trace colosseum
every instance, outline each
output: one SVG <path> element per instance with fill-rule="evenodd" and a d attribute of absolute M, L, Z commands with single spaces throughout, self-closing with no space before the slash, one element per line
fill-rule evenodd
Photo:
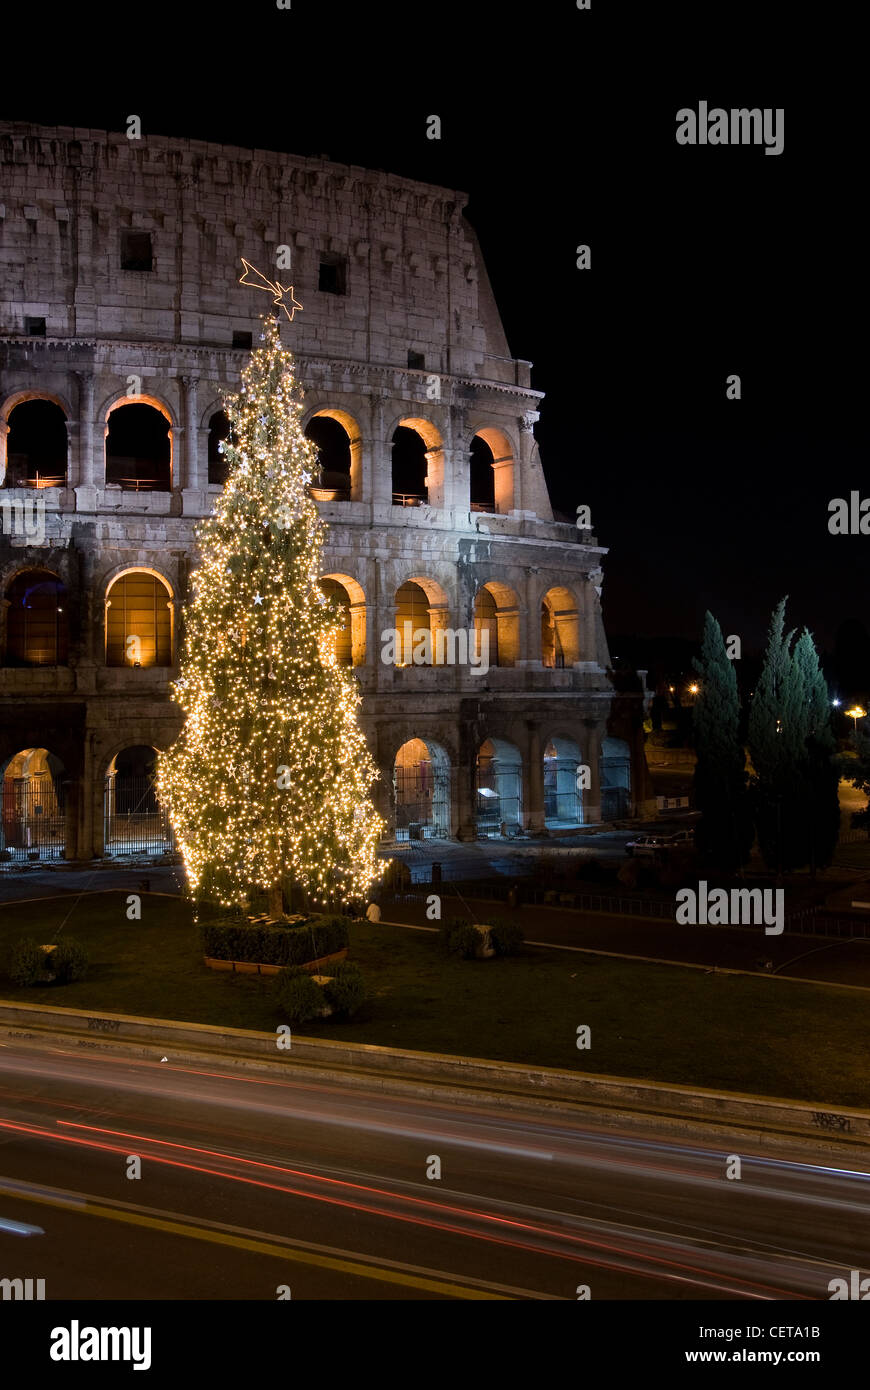
<path fill-rule="evenodd" d="M 224 393 L 234 390 L 269 300 L 239 281 L 242 257 L 293 288 L 304 309 L 281 329 L 306 394 L 305 432 L 319 446 L 322 471 L 311 488 L 329 528 L 325 584 L 346 610 L 340 657 L 353 667 L 363 695 L 362 718 L 381 776 L 375 793 L 394 839 L 505 837 L 562 833 L 652 811 L 643 747 L 641 683 L 612 672 L 600 603 L 604 550 L 593 533 L 552 512 L 534 433 L 543 394 L 530 388 L 530 363 L 511 356 L 463 194 L 360 167 L 179 139 L 2 122 L 0 140 L 0 748 L 3 859 L 74 859 L 165 854 L 172 844 L 152 786 L 154 752 L 176 738 L 181 718 L 168 693 L 195 551 L 193 533 L 223 484 Z M 385 657 L 384 633 L 412 631 L 486 633 L 489 668 L 437 659 L 450 651 L 434 642 L 431 664 L 417 664 L 404 643 Z"/>

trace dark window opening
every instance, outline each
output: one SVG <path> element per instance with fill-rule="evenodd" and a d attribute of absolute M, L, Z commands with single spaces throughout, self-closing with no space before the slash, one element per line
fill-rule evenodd
<path fill-rule="evenodd" d="M 316 446 L 319 454 L 320 471 L 314 487 L 336 495 L 324 500 L 349 500 L 351 492 L 351 462 L 350 441 L 346 431 L 339 421 L 327 416 L 314 416 L 306 427 L 305 434 Z"/>
<path fill-rule="evenodd" d="M 229 464 L 224 450 L 228 441 L 233 446 L 238 446 L 238 438 L 231 428 L 229 420 L 225 412 L 221 410 L 212 415 L 209 422 L 208 451 L 208 483 L 222 486 L 226 483 L 229 472 Z"/>
<path fill-rule="evenodd" d="M 252 349 L 252 331 L 233 331 L 232 340 L 232 347 L 235 349 Z"/>
<path fill-rule="evenodd" d="M 28 336 L 46 336 L 46 321 L 44 317 L 25 317 L 25 331 Z"/>
<path fill-rule="evenodd" d="M 65 586 L 48 571 L 28 571 L 17 576 L 7 589 L 6 596 L 9 606 L 7 614 L 7 639 L 5 664 L 14 667 L 52 666 L 66 664 L 68 657 L 67 603 Z"/>
<path fill-rule="evenodd" d="M 478 435 L 472 441 L 470 452 L 470 502 L 472 511 L 495 513 L 495 475 L 493 470 L 494 456 L 488 444 Z"/>
<path fill-rule="evenodd" d="M 42 400 L 31 400 L 17 405 L 10 413 L 7 446 L 7 471 L 5 485 L 9 487 L 30 487 L 41 488 L 65 485 L 67 480 L 67 433 L 66 420 L 63 410 L 53 402 Z"/>
<path fill-rule="evenodd" d="M 346 274 L 347 264 L 344 258 L 324 254 L 320 257 L 318 290 L 322 292 L 340 295 L 346 295 Z"/>
<path fill-rule="evenodd" d="M 408 360 L 407 364 L 409 369 L 416 370 L 425 370 L 425 354 L 416 351 L 408 350 Z"/>
<path fill-rule="evenodd" d="M 121 235 L 121 268 L 126 271 L 149 272 L 153 271 L 153 259 L 151 237 L 149 232 L 122 230 Z"/>
<path fill-rule="evenodd" d="M 420 505 L 428 500 L 427 480 L 428 462 L 425 442 L 419 434 L 411 428 L 399 426 L 394 432 L 392 444 L 392 479 L 393 499 L 394 505 Z"/>
<path fill-rule="evenodd" d="M 106 484 L 119 484 L 122 489 L 132 491 L 169 491 L 171 487 L 171 449 L 168 420 L 157 409 L 148 404 L 141 403 L 120 406 L 110 413 L 108 434 L 106 442 Z"/>

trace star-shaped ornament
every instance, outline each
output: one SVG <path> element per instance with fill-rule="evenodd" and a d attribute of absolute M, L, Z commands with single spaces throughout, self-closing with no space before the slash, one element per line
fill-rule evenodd
<path fill-rule="evenodd" d="M 258 606 L 263 604 L 263 597 L 258 593 L 254 595 L 254 604 Z"/>

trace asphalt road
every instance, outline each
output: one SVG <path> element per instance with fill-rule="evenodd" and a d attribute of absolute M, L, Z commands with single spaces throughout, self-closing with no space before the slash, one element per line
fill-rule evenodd
<path fill-rule="evenodd" d="M 468 1098 L 464 1102 L 386 1097 L 357 1076 L 320 1081 L 300 1071 L 266 1076 L 208 1062 L 199 1067 L 7 1040 L 0 1048 L 0 1278 L 45 1278 L 47 1299 L 276 1299 L 281 1285 L 297 1300 L 440 1299 L 576 1299 L 578 1286 L 588 1285 L 593 1299 L 828 1299 L 828 1281 L 866 1265 L 870 1243 L 870 1176 L 845 1158 L 817 1166 L 783 1154 L 765 1156 L 759 1140 L 730 1142 L 714 1149 L 696 1137 L 634 1132 L 628 1118 L 618 1124 L 542 1111 L 520 1115 Z M 726 1177 L 727 1154 L 741 1157 L 742 1177 Z M 127 1177 L 134 1158 L 141 1158 L 141 1178 Z M 441 1178 L 427 1178 L 438 1158 Z"/>

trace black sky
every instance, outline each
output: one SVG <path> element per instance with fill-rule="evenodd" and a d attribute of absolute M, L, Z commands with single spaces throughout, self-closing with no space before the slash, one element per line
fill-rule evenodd
<path fill-rule="evenodd" d="M 145 131 L 319 155 L 464 189 L 514 355 L 534 361 L 533 386 L 548 393 L 537 433 L 554 504 L 567 513 L 588 502 L 600 541 L 610 547 L 604 592 L 607 627 L 617 637 L 697 636 L 707 606 L 751 649 L 761 644 L 772 604 L 788 592 L 792 624 L 807 624 L 826 648 L 844 619 L 867 620 L 867 538 L 829 536 L 828 500 L 870 488 L 866 465 L 866 219 L 858 218 L 867 183 L 863 83 L 850 75 L 859 44 L 847 6 L 807 11 L 779 5 L 605 4 L 578 12 L 575 0 L 548 0 L 533 7 L 480 4 L 326 4 L 321 0 L 293 0 L 289 12 L 263 0 L 235 9 L 156 2 L 145 8 L 49 9 L 50 46 L 34 66 L 6 65 L 0 116 L 122 130 L 128 113 L 140 114 Z M 751 147 L 678 147 L 675 112 L 703 99 L 712 105 L 785 108 L 785 149 L 778 157 Z M 33 8 L 13 9 L 9 51 L 26 40 Z M 741 375 L 743 400 L 726 401 L 726 376 Z M 579 242 L 592 246 L 592 271 L 574 267 Z M 426 117 L 441 115 L 442 140 L 426 140 Z"/>

